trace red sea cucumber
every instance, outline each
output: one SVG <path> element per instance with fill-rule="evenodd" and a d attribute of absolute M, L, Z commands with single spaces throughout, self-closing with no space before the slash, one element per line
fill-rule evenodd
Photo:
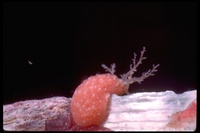
<path fill-rule="evenodd" d="M 105 74 L 98 74 L 94 76 L 92 76 L 87 79 L 77 87 L 73 95 L 71 105 L 71 111 L 73 119 L 77 125 L 82 126 L 89 126 L 94 125 L 101 126 L 107 118 L 109 113 L 109 105 L 110 99 L 111 94 L 115 94 L 119 95 L 128 94 L 128 90 L 130 83 L 131 85 L 134 81 L 140 83 L 146 78 L 154 75 L 154 72 L 158 71 L 156 69 L 159 65 L 159 64 L 155 66 L 151 69 L 145 73 L 143 73 L 141 77 L 132 77 L 137 68 L 142 62 L 143 59 L 147 59 L 143 55 L 145 51 L 145 47 L 143 47 L 143 51 L 141 51 L 141 56 L 137 63 L 136 60 L 136 54 L 134 54 L 133 64 L 130 65 L 130 71 L 125 74 L 121 76 L 121 79 L 114 75 L 115 69 L 115 64 L 111 64 L 111 68 L 109 68 L 103 64 L 102 67 L 106 69 L 106 71 L 110 72 L 110 75 L 109 73 Z"/>
<path fill-rule="evenodd" d="M 121 80 L 116 77 L 115 75 L 107 74 L 98 74 L 100 75 L 92 76 L 90 77 L 86 80 L 80 85 L 79 85 L 74 94 L 72 99 L 71 107 L 72 115 L 76 124 L 80 126 L 101 125 L 105 120 L 107 116 L 108 112 L 107 107 L 109 103 L 110 94 L 114 93 L 120 95 L 125 93 L 126 84 Z"/>

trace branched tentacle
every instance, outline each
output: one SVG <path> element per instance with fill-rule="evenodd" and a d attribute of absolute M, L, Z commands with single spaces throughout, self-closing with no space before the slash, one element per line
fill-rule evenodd
<path fill-rule="evenodd" d="M 114 62 L 112 65 L 111 63 L 111 68 L 109 68 L 104 64 L 102 64 L 102 66 L 105 70 L 106 71 L 113 75 L 114 75 L 115 71 L 116 71 L 115 68 L 116 66 Z"/>
<path fill-rule="evenodd" d="M 133 60 L 133 64 L 130 65 L 130 71 L 125 74 L 124 73 L 121 77 L 123 81 L 126 81 L 132 79 L 132 75 L 135 74 L 133 73 L 137 71 L 137 67 L 141 64 L 142 64 L 142 60 L 146 59 L 146 57 L 143 57 L 145 51 L 146 51 L 145 47 L 143 47 L 143 51 L 142 49 L 140 57 L 137 63 L 136 62 L 136 58 L 137 56 L 134 52 L 134 59 L 131 60 Z"/>
<path fill-rule="evenodd" d="M 137 67 L 141 64 L 144 59 L 146 59 L 146 57 L 144 57 L 144 52 L 145 54 L 146 49 L 144 46 L 143 49 L 141 52 L 140 57 L 138 61 L 136 61 L 137 56 L 134 52 L 134 58 L 132 59 L 133 63 L 130 66 L 130 70 L 126 73 L 121 75 L 122 82 L 123 80 L 127 86 L 126 91 L 125 89 L 126 94 L 131 94 L 128 91 L 129 85 L 135 82 L 141 83 L 143 80 L 151 76 L 154 76 L 154 73 L 157 72 L 157 68 L 159 67 L 159 64 L 155 65 L 153 63 L 153 68 L 148 70 L 147 72 L 143 73 L 142 73 L 141 77 L 135 77 L 131 76 L 136 72 L 137 72 Z M 115 72 L 115 67 L 117 66 L 113 63 L 111 66 L 111 68 L 109 68 L 104 64 L 102 64 L 102 66 L 105 70 L 106 71 L 112 74 L 113 76 Z"/>
<path fill-rule="evenodd" d="M 133 84 L 131 83 L 138 82 L 140 84 L 142 81 L 150 76 L 154 76 L 154 72 L 157 72 L 157 69 L 155 68 L 159 67 L 159 64 L 155 65 L 157 66 L 153 65 L 153 68 L 148 70 L 147 72 L 141 74 L 143 75 L 140 77 L 136 77 L 129 79 L 126 81 L 128 84 Z"/>

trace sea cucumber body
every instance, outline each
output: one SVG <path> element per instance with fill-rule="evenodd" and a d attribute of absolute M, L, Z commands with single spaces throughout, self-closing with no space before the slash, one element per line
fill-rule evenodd
<path fill-rule="evenodd" d="M 80 126 L 85 126 L 96 125 L 101 126 L 107 118 L 108 116 L 109 110 L 109 106 L 111 94 L 114 94 L 121 95 L 125 93 L 126 85 L 123 81 L 116 76 L 115 75 L 107 74 L 98 74 L 90 77 L 77 87 L 72 98 L 71 107 L 72 116 L 76 124 Z"/>

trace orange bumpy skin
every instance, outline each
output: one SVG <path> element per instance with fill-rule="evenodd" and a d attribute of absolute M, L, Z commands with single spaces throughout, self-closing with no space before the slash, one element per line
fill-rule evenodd
<path fill-rule="evenodd" d="M 142 57 L 145 51 L 145 47 L 144 47 L 140 57 L 137 63 L 136 60 L 136 54 L 134 54 L 133 64 L 130 65 L 130 71 L 129 71 L 121 76 L 121 79 L 114 75 L 115 69 L 115 64 L 111 64 L 111 68 L 109 68 L 103 64 L 102 67 L 107 71 L 110 73 L 104 74 L 98 74 L 94 76 L 92 76 L 85 80 L 77 87 L 73 95 L 71 103 L 71 110 L 72 116 L 76 124 L 80 126 L 87 126 L 96 125 L 100 126 L 104 123 L 107 118 L 109 113 L 109 109 L 110 99 L 112 94 L 122 95 L 126 93 L 126 94 L 130 93 L 128 91 L 129 85 L 135 82 L 141 83 L 144 79 L 150 76 L 154 76 L 154 72 L 158 71 L 156 69 L 159 65 L 159 64 L 155 66 L 153 64 L 153 68 L 144 73 L 143 73 L 141 77 L 132 77 L 137 68 L 142 62 L 146 57 Z"/>
<path fill-rule="evenodd" d="M 108 115 L 108 107 L 107 107 L 109 103 L 110 95 L 114 93 L 120 95 L 125 93 L 125 88 L 127 87 L 122 80 L 118 78 L 114 75 L 108 74 L 97 74 L 99 75 L 89 77 L 88 79 L 84 81 L 81 85 L 79 85 L 77 89 L 76 89 L 72 98 L 71 109 L 73 118 L 76 124 L 80 126 L 101 125 L 106 119 Z"/>

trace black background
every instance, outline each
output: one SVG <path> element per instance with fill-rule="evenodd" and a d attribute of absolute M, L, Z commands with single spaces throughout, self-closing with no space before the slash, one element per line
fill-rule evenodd
<path fill-rule="evenodd" d="M 133 2 L 99 2 L 91 3 L 87 2 L 47 3 L 13 3 L 5 2 L 3 5 L 3 32 L 4 37 L 3 54 L 3 103 L 6 104 L 21 100 L 36 99 L 40 99 L 55 96 L 62 96 L 71 97 L 76 87 L 85 79 L 92 75 L 105 72 L 101 66 L 102 62 L 108 66 L 114 62 L 116 63 L 116 74 L 118 77 L 129 70 L 129 66 L 132 62 L 134 51 L 139 56 L 144 45 L 147 50 L 145 54 L 147 58 L 139 68 L 135 76 L 139 76 L 144 72 L 151 68 L 153 64 L 161 64 L 155 76 L 147 78 L 142 84 L 135 83 L 130 86 L 130 92 L 134 93 L 144 91 L 146 92 L 172 90 L 177 93 L 181 93 L 188 90 L 196 89 L 197 79 L 197 3 L 187 2 L 160 3 L 148 2 L 143 3 Z M 28 61 L 33 63 L 31 66 Z"/>

